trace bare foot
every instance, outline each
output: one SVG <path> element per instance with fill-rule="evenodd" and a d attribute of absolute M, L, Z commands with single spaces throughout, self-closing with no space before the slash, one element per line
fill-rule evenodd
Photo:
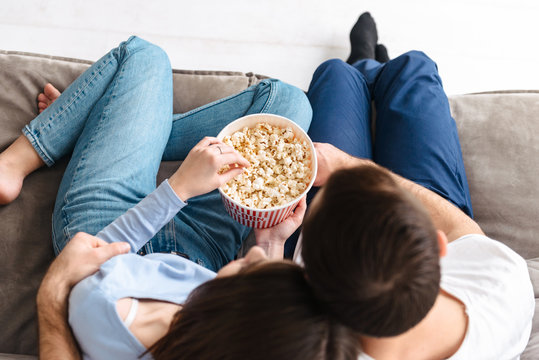
<path fill-rule="evenodd" d="M 49 84 L 46 84 L 44 88 L 43 93 L 40 93 L 37 98 L 38 102 L 38 106 L 39 112 L 40 114 L 42 112 L 60 96 L 60 91 L 55 88 L 52 84 L 48 83 Z"/>
<path fill-rule="evenodd" d="M 24 178 L 24 176 L 17 170 L 16 166 L 7 161 L 3 161 L 3 159 L 0 155 L 0 205 L 4 205 L 10 203 L 16 198 L 17 198 L 21 191 Z"/>
<path fill-rule="evenodd" d="M 22 135 L 3 152 L 0 154 L 0 205 L 8 204 L 18 197 L 21 191 L 23 182 L 26 176 L 35 170 L 44 165 L 44 163 L 34 149 L 26 137 Z"/>

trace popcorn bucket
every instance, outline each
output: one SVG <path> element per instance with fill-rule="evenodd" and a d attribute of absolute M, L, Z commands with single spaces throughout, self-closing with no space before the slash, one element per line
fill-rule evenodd
<path fill-rule="evenodd" d="M 290 127 L 294 133 L 295 137 L 301 141 L 305 141 L 310 152 L 311 163 L 310 161 L 311 177 L 310 182 L 303 192 L 295 199 L 281 206 L 264 209 L 251 208 L 240 203 L 230 197 L 220 188 L 219 189 L 225 207 L 230 216 L 243 225 L 254 228 L 267 228 L 278 224 L 285 220 L 293 211 L 303 196 L 305 196 L 312 186 L 316 177 L 317 167 L 317 162 L 316 153 L 312 141 L 302 129 L 292 121 L 284 117 L 271 114 L 254 114 L 242 117 L 228 124 L 216 137 L 220 140 L 246 127 L 250 128 L 254 127 L 259 123 L 264 122 L 276 127 L 285 128 Z"/>

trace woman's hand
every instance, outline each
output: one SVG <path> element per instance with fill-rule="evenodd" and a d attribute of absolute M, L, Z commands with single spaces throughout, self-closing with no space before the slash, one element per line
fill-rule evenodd
<path fill-rule="evenodd" d="M 178 170 L 169 178 L 169 183 L 176 193 L 183 201 L 187 201 L 189 198 L 210 192 L 240 174 L 244 168 L 250 166 L 249 162 L 239 154 L 236 150 L 213 137 L 205 137 L 192 149 Z M 218 173 L 225 165 L 229 165 L 230 169 L 222 173 Z"/>
<path fill-rule="evenodd" d="M 282 259 L 284 252 L 284 245 L 286 241 L 301 224 L 307 208 L 306 201 L 306 197 L 303 197 L 299 202 L 297 206 L 289 217 L 282 222 L 272 227 L 264 229 L 254 229 L 257 245 L 264 249 L 269 258 L 274 259 Z"/>
<path fill-rule="evenodd" d="M 341 169 L 359 165 L 368 160 L 359 159 L 348 154 L 329 143 L 323 143 L 313 142 L 316 151 L 318 167 L 317 171 L 317 175 L 313 185 L 317 187 L 324 185 L 331 174 L 335 171 Z"/>

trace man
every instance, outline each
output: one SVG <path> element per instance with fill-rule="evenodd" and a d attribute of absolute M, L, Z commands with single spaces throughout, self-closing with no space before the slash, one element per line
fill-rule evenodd
<path fill-rule="evenodd" d="M 302 243 L 296 250 L 296 260 L 304 262 L 309 281 L 335 316 L 359 333 L 364 359 L 517 359 L 528 342 L 534 309 L 533 293 L 525 261 L 508 247 L 485 236 L 477 223 L 472 220 L 472 209 L 456 126 L 434 62 L 421 52 L 410 52 L 389 61 L 385 47 L 377 44 L 376 26 L 370 14 L 366 13 L 359 18 L 350 35 L 352 50 L 347 64 L 339 60 L 326 61 L 316 70 L 308 93 L 314 115 L 309 134 L 316 144 L 320 170 L 315 185 L 323 186 L 311 203 L 303 225 Z M 375 132 L 371 135 L 371 101 L 376 109 Z"/>

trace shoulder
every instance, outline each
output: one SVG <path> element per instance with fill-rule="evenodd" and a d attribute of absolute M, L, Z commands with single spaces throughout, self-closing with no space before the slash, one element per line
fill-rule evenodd
<path fill-rule="evenodd" d="M 135 254 L 128 254 L 115 257 L 103 264 L 97 273 L 79 282 L 72 290 L 69 300 L 69 323 L 83 353 L 92 358 L 114 358 L 119 359 L 136 358 L 146 350 L 143 346 L 124 325 L 117 311 L 116 304 L 118 299 L 126 297 L 141 298 L 160 300 L 175 303 L 182 303 L 193 289 L 202 283 L 213 278 L 215 273 L 177 255 L 165 254 L 151 254 L 143 257 Z"/>
<path fill-rule="evenodd" d="M 526 263 L 523 258 L 507 246 L 498 241 L 489 238 L 483 235 L 466 235 L 449 244 L 447 254 L 441 261 L 442 287 L 459 288 L 466 289 L 468 294 L 495 294 L 510 297 L 509 294 L 502 294 L 508 290 L 515 291 L 522 296 L 532 297 L 532 287 Z"/>
<path fill-rule="evenodd" d="M 442 272 L 441 288 L 459 299 L 464 303 L 469 320 L 467 336 L 455 359 L 463 359 L 472 354 L 484 354 L 486 358 L 516 358 L 525 347 L 529 337 L 535 305 L 533 291 L 526 263 L 524 259 L 504 244 L 482 235 L 466 235 L 449 244 L 447 256 L 441 260 Z"/>
<path fill-rule="evenodd" d="M 191 261 L 176 255 L 159 253 L 143 256 L 132 254 L 119 255 L 104 263 L 96 273 L 78 283 L 73 289 L 70 296 L 70 308 L 79 303 L 86 303 L 88 298 L 95 302 L 111 301 L 115 303 L 120 298 L 126 297 L 149 298 L 174 302 L 184 301 L 187 295 L 197 286 L 215 277 L 215 273 Z"/>
<path fill-rule="evenodd" d="M 500 275 L 505 274 L 510 277 L 517 276 L 515 277 L 526 275 L 528 278 L 527 267 L 525 260 L 513 250 L 501 242 L 491 239 L 484 235 L 472 234 L 466 235 L 450 243 L 448 246 L 447 256 L 441 259 L 442 270 L 450 271 L 453 266 L 461 266 L 473 268 L 474 272 L 486 273 Z"/>

